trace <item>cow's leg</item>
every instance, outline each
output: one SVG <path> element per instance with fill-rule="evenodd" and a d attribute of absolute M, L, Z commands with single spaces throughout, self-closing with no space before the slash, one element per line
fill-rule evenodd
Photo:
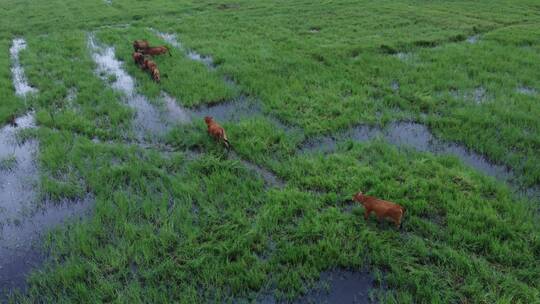
<path fill-rule="evenodd" d="M 384 215 L 381 215 L 377 214 L 377 218 L 378 226 L 383 225 L 384 221 Z"/>

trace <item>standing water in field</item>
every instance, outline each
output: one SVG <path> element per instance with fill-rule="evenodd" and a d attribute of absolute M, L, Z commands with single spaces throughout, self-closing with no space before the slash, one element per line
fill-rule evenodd
<path fill-rule="evenodd" d="M 305 295 L 295 300 L 289 302 L 297 304 L 320 303 L 366 304 L 371 303 L 369 292 L 374 289 L 374 280 L 371 274 L 365 271 L 356 271 L 344 269 L 334 269 L 320 273 L 320 279 L 313 288 L 309 290 Z M 273 294 L 266 293 L 257 298 L 256 303 L 267 304 L 283 303 L 277 300 Z"/>
<path fill-rule="evenodd" d="M 326 153 L 335 151 L 338 143 L 347 140 L 352 140 L 360 142 L 365 142 L 377 138 L 381 138 L 393 145 L 400 147 L 410 147 L 422 152 L 428 152 L 440 155 L 451 155 L 459 158 L 462 162 L 486 175 L 494 177 L 499 180 L 513 184 L 518 184 L 515 173 L 505 166 L 492 163 L 485 156 L 475 153 L 468 149 L 455 143 L 445 142 L 434 137 L 428 128 L 422 124 L 411 122 L 395 122 L 383 129 L 370 126 L 360 125 L 347 130 L 336 135 L 324 136 L 305 142 L 299 149 L 304 152 L 322 152 Z M 529 197 L 537 196 L 540 192 L 536 189 L 531 188 L 525 190 L 525 195 Z"/>
<path fill-rule="evenodd" d="M 122 68 L 122 62 L 115 58 L 115 48 L 98 45 L 94 35 L 90 34 L 88 40 L 88 44 L 92 52 L 92 56 L 97 66 L 98 75 L 106 81 L 110 79 L 113 88 L 123 94 L 127 104 L 135 110 L 134 130 L 138 139 L 142 140 L 148 135 L 160 135 L 164 133 L 167 128 L 166 124 L 162 121 L 159 111 L 153 106 L 149 102 L 146 97 L 136 92 L 134 79 Z"/>
<path fill-rule="evenodd" d="M 191 123 L 190 111 L 187 109 L 179 106 L 176 99 L 164 92 L 162 92 L 161 97 L 164 102 L 167 115 L 166 119 L 171 123 Z"/>
<path fill-rule="evenodd" d="M 399 146 L 410 146 L 421 152 L 430 152 L 436 154 L 442 155 L 446 154 L 455 156 L 468 165 L 485 174 L 501 180 L 508 180 L 510 176 L 507 167 L 494 164 L 488 161 L 485 156 L 475 153 L 464 147 L 454 143 L 443 142 L 432 135 L 428 128 L 422 124 L 410 122 L 396 122 L 389 125 L 384 134 L 385 139 L 390 143 Z"/>
<path fill-rule="evenodd" d="M 285 182 L 278 177 L 272 172 L 258 165 L 243 159 L 237 154 L 233 151 L 229 151 L 228 154 L 230 158 L 239 161 L 243 165 L 249 170 L 253 172 L 259 177 L 263 179 L 266 187 L 271 187 L 282 188 L 285 186 Z"/>
<path fill-rule="evenodd" d="M 31 139 L 20 142 L 17 136 L 17 131 L 35 127 L 33 114 L 28 114 L 15 120 L 18 127 L 10 125 L 4 126 L 0 131 L 0 214 L 1 218 L 6 218 L 15 215 L 19 210 L 23 206 L 34 200 L 38 176 L 38 172 L 35 160 L 35 155 L 38 145 L 37 141 Z"/>
<path fill-rule="evenodd" d="M 13 77 L 13 84 L 15 88 L 16 95 L 21 97 L 25 97 L 26 95 L 36 93 L 37 89 L 32 87 L 29 85 L 23 69 L 20 63 L 19 55 L 22 50 L 26 49 L 27 45 L 25 40 L 22 38 L 17 38 L 13 40 L 12 45 L 10 49 L 10 54 L 13 66 L 12 65 L 11 70 Z"/>
<path fill-rule="evenodd" d="M 156 35 L 179 50 L 184 50 L 189 58 L 192 60 L 197 61 L 202 63 L 210 69 L 214 69 L 215 65 L 211 56 L 205 56 L 198 53 L 190 49 L 185 50 L 181 43 L 177 39 L 176 34 L 166 33 L 160 32 L 156 30 L 152 30 Z"/>
<path fill-rule="evenodd" d="M 17 135 L 20 130 L 34 128 L 34 115 L 30 113 L 15 120 L 15 125 L 7 125 L 0 129 L 0 300 L 6 296 L 11 288 L 24 288 L 28 273 L 35 267 L 41 264 L 45 257 L 40 245 L 41 238 L 46 230 L 61 223 L 67 218 L 75 215 L 79 215 L 91 205 L 81 202 L 65 202 L 61 204 L 39 203 L 37 194 L 39 173 L 36 161 L 36 155 L 38 148 L 38 142 L 34 139 L 21 140 Z"/>
<path fill-rule="evenodd" d="M 323 272 L 321 275 L 321 281 L 319 282 L 319 286 L 300 299 L 297 303 L 355 303 L 353 304 L 371 303 L 369 296 L 369 292 L 373 287 L 373 277 L 367 272 L 361 272 L 339 269 L 334 269 L 334 270 Z"/>
<path fill-rule="evenodd" d="M 258 101 L 244 95 L 241 95 L 229 101 L 213 105 L 202 105 L 197 107 L 192 110 L 192 115 L 202 118 L 202 117 L 209 116 L 213 117 L 217 121 L 237 121 L 242 118 L 251 117 L 261 113 L 261 108 Z"/>
<path fill-rule="evenodd" d="M 470 44 L 475 44 L 479 41 L 480 37 L 480 36 L 481 35 L 478 34 L 468 37 L 466 41 Z"/>
<path fill-rule="evenodd" d="M 516 91 L 521 94 L 532 96 L 533 96 L 539 93 L 538 92 L 536 89 L 530 87 L 524 86 L 519 86 Z"/>

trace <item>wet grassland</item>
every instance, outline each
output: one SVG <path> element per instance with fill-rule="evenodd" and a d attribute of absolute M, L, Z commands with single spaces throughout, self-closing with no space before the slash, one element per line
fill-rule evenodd
<path fill-rule="evenodd" d="M 538 219 L 540 172 L 540 7 L 533 1 L 426 2 L 422 1 L 344 1 L 321 3 L 294 1 L 181 2 L 165 0 L 148 2 L 97 1 L 8 1 L 0 16 L 0 122 L 0 186 L 17 194 L 0 194 L 0 284 L 2 298 L 20 302 L 215 302 L 250 303 L 345 301 L 351 302 L 420 303 L 533 303 L 540 300 L 540 237 Z M 402 204 L 408 209 L 401 231 L 389 224 L 363 219 L 363 207 L 351 202 L 352 193 L 360 191 Z M 172 56 L 155 57 L 163 77 L 158 85 L 131 61 L 131 41 L 142 38 L 171 47 Z M 208 137 L 202 119 L 211 114 L 224 126 L 234 149 L 228 152 Z M 3 257 L 14 260 L 20 244 L 32 263 L 20 258 L 6 269 Z M 25 42 L 15 58 L 11 50 Z M 14 116 L 19 127 L 8 125 Z"/>

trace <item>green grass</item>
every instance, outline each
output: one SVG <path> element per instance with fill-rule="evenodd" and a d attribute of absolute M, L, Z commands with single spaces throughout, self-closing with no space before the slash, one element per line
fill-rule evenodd
<path fill-rule="evenodd" d="M 383 125 L 396 120 L 412 120 L 427 124 L 437 136 L 460 143 L 516 171 L 523 186 L 540 184 L 540 106 L 539 41 L 540 6 L 533 0 L 503 1 L 340 1 L 317 3 L 306 1 L 169 1 L 138 2 L 119 0 L 109 6 L 103 1 L 8 1 L 0 14 L 0 113 L 0 122 L 33 107 L 39 128 L 30 135 L 39 139 L 40 195 L 54 200 L 83 198 L 89 191 L 96 200 L 93 215 L 48 233 L 45 244 L 50 256 L 42 271 L 32 272 L 27 293 L 12 298 L 16 302 L 159 302 L 254 302 L 265 291 L 284 301 L 294 300 L 309 290 L 322 272 L 334 268 L 370 269 L 380 287 L 371 295 L 384 303 L 540 303 L 540 236 L 536 202 L 517 197 L 505 184 L 470 169 L 451 156 L 436 156 L 393 147 L 377 139 L 364 144 L 343 141 L 331 155 L 298 152 L 302 141 L 359 124 Z M 264 112 L 236 122 L 223 122 L 237 155 L 273 172 L 286 183 L 284 188 L 267 188 L 263 180 L 206 135 L 203 120 L 175 127 L 154 145 L 137 146 L 130 126 L 136 112 L 123 103 L 123 97 L 98 76 L 87 43 L 88 33 L 95 33 L 99 43 L 113 46 L 126 71 L 136 80 L 138 92 L 155 101 L 162 91 L 174 96 L 181 105 L 191 107 L 221 102 L 243 94 L 259 98 Z M 159 85 L 131 62 L 132 40 L 146 37 L 152 44 L 165 44 L 150 28 L 175 34 L 184 47 L 212 57 L 217 67 L 213 70 L 189 59 L 184 50 L 172 48 L 172 55 L 155 58 L 164 77 Z M 389 223 L 377 224 L 374 218 L 364 221 L 362 207 L 349 201 L 358 190 L 403 204 L 407 209 L 403 231 L 395 230 Z M 14 37 L 25 37 L 29 47 L 19 55 L 29 81 L 40 92 L 26 101 L 14 96 L 10 72 L 9 48 Z M 282 130 L 269 115 L 296 127 L 300 132 Z M 519 87 L 535 88 L 537 94 L 520 94 Z M 485 93 L 478 104 L 473 97 L 478 88 Z M 466 42 L 471 35 L 480 35 L 476 44 Z M 225 77 L 235 80 L 235 86 L 225 83 Z"/>
<path fill-rule="evenodd" d="M 37 118 L 38 123 L 52 129 L 74 132 L 91 138 L 96 137 L 106 139 L 121 138 L 130 126 L 131 110 L 121 102 L 118 95 L 100 79 L 96 75 L 94 65 L 88 49 L 86 33 L 82 31 L 66 31 L 59 33 L 54 33 L 32 37 L 27 37 L 28 51 L 23 51 L 21 56 L 24 63 L 29 82 L 36 86 L 41 92 L 35 99 L 38 107 Z M 70 101 L 68 97 L 70 90 L 74 92 L 74 99 Z"/>
<path fill-rule="evenodd" d="M 18 114 L 24 111 L 25 105 L 24 101 L 15 96 L 14 88 L 11 79 L 11 72 L 10 70 L 11 66 L 9 49 L 11 46 L 11 41 L 6 39 L 0 39 L 0 46 L 3 50 L 0 54 L 0 100 L 3 100 L 0 104 L 0 122 L 5 123 L 14 115 Z"/>

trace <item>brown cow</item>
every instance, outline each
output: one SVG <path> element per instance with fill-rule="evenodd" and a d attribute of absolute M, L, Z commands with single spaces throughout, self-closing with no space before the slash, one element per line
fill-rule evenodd
<path fill-rule="evenodd" d="M 159 46 L 157 47 L 150 47 L 140 50 L 146 55 L 150 55 L 154 56 L 155 55 L 159 55 L 167 53 L 171 56 L 172 56 L 169 50 L 166 46 Z"/>
<path fill-rule="evenodd" d="M 151 68 L 150 72 L 153 80 L 157 82 L 158 83 L 159 83 L 161 78 L 160 77 L 160 72 L 158 68 L 156 67 L 152 69 Z"/>
<path fill-rule="evenodd" d="M 216 122 L 214 121 L 212 117 L 208 116 L 207 115 L 204 119 L 208 127 L 207 131 L 213 138 L 219 141 L 222 141 L 228 150 L 231 147 L 224 129 Z"/>
<path fill-rule="evenodd" d="M 132 56 L 135 63 L 139 65 L 142 69 L 144 62 L 145 59 L 143 54 L 139 52 L 133 52 Z"/>
<path fill-rule="evenodd" d="M 160 72 L 155 62 L 146 58 L 145 58 L 141 67 L 142 67 L 143 70 L 148 70 L 149 74 L 150 73 L 153 80 L 159 83 L 161 78 L 160 76 Z"/>
<path fill-rule="evenodd" d="M 365 213 L 364 216 L 367 221 L 371 212 L 374 211 L 379 221 L 386 217 L 392 219 L 395 224 L 397 228 L 400 228 L 402 218 L 405 212 L 405 208 L 397 204 L 370 196 L 365 196 L 362 192 L 358 192 L 357 194 L 353 196 L 353 200 L 357 201 L 363 205 L 365 209 Z"/>
<path fill-rule="evenodd" d="M 147 40 L 135 40 L 133 43 L 133 47 L 135 52 L 149 48 L 149 44 Z"/>
<path fill-rule="evenodd" d="M 144 57 L 142 68 L 145 70 L 153 71 L 152 70 L 157 68 L 157 64 L 153 61 L 149 59 L 145 58 Z"/>

